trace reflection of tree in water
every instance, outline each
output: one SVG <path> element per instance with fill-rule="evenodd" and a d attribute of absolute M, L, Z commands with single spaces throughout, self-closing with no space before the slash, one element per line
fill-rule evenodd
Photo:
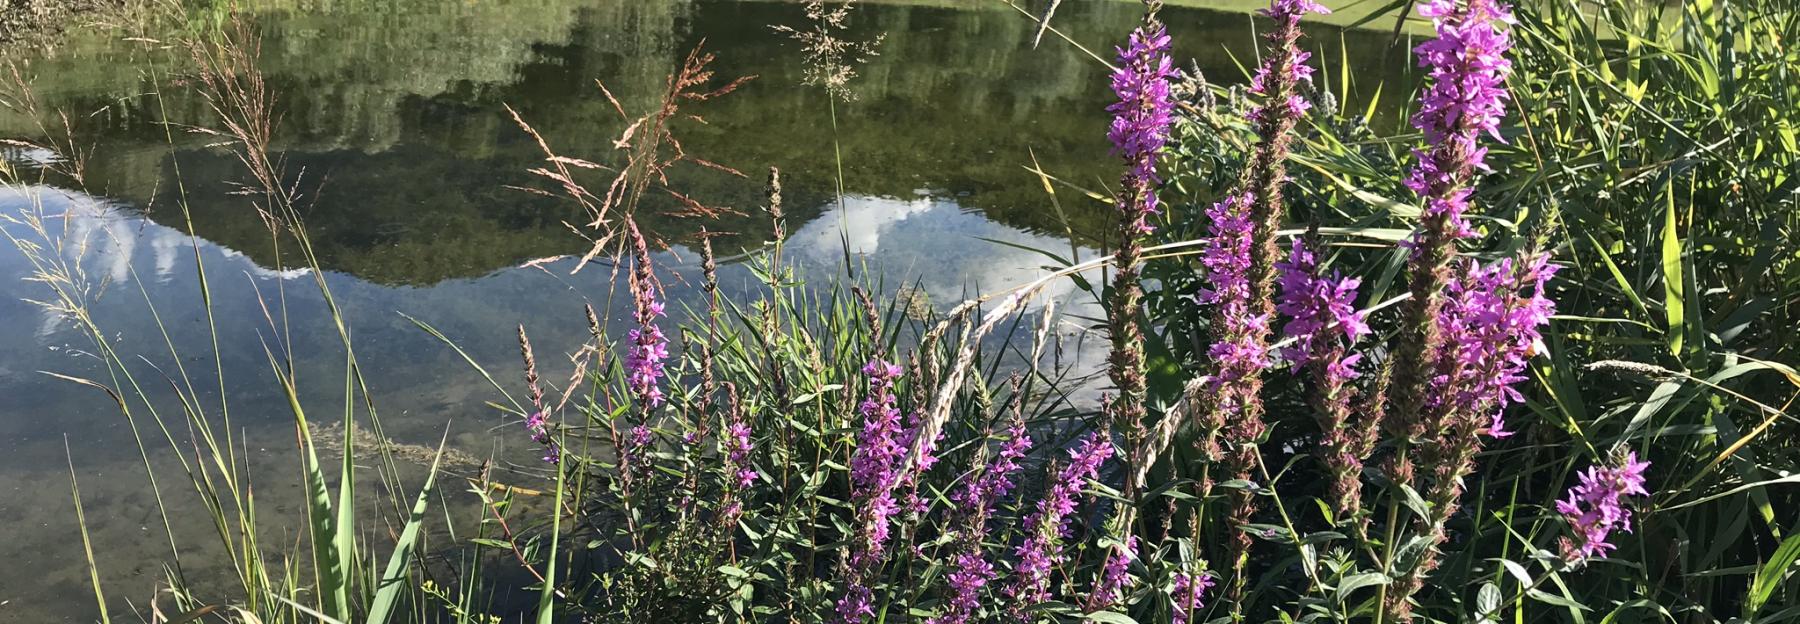
<path fill-rule="evenodd" d="M 677 130 L 688 152 L 749 172 L 779 165 L 787 177 L 791 229 L 820 214 L 834 167 L 823 93 L 802 87 L 798 51 L 767 26 L 800 18 L 799 4 L 538 0 L 490 3 L 355 0 L 293 9 L 280 0 L 257 16 L 266 33 L 263 63 L 284 113 L 277 143 L 315 201 L 306 218 L 325 266 L 386 284 L 420 284 L 483 274 L 533 258 L 582 251 L 586 245 L 562 224 L 579 220 L 576 208 L 505 188 L 529 183 L 539 152 L 503 115 L 501 103 L 513 105 L 564 154 L 604 160 L 623 123 L 592 82 L 600 77 L 634 115 L 650 103 L 683 53 L 703 39 L 718 55 L 720 76 L 759 74 L 761 78 L 728 97 L 692 108 L 707 121 Z M 1008 10 L 972 10 L 869 4 L 851 22 L 853 37 L 887 33 L 881 53 L 860 70 L 858 103 L 839 108 L 847 191 L 864 196 L 945 198 L 1016 228 L 1055 233 L 1063 231 L 1034 177 L 1022 168 L 1034 154 L 1048 171 L 1095 190 L 1114 177 L 1104 138 L 1105 69 L 1061 43 L 1031 50 L 1032 23 Z M 75 110 L 108 110 L 87 123 L 105 137 L 90 170 L 96 190 L 168 213 L 173 207 L 173 174 L 138 67 L 144 55 L 128 44 L 96 39 L 69 59 L 47 59 L 38 72 L 47 100 Z M 179 137 L 181 158 L 200 234 L 272 265 L 272 245 L 261 225 L 223 181 L 241 178 L 229 157 L 205 149 L 202 137 Z M 753 243 L 769 234 L 758 207 L 761 183 L 704 170 L 683 172 L 670 185 L 711 205 L 731 206 L 748 214 L 703 224 L 741 235 L 720 249 Z M 1244 17 L 1170 8 L 1203 68 L 1215 77 L 1238 74 L 1225 49 L 1248 50 L 1253 41 Z M 1141 9 L 1130 3 L 1082 3 L 1060 11 L 1086 45 L 1097 50 L 1136 22 Z M 167 94 L 170 117 L 181 123 L 206 123 L 202 102 L 176 87 Z M 1105 209 L 1082 200 L 1066 200 L 1078 235 L 1103 231 Z M 701 222 L 650 217 L 645 224 L 673 242 L 688 239 Z M 1382 33 L 1346 32 L 1352 50 L 1384 46 Z M 0 116 L 0 133 L 22 127 L 18 120 Z M 602 188 L 611 175 L 598 171 L 590 181 Z"/>

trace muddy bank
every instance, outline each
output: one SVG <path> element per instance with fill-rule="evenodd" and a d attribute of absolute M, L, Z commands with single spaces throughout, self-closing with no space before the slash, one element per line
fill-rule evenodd
<path fill-rule="evenodd" d="M 0 44 L 27 43 L 48 43 L 53 41 L 55 36 L 71 29 L 118 12 L 129 4 L 131 0 L 0 0 Z"/>

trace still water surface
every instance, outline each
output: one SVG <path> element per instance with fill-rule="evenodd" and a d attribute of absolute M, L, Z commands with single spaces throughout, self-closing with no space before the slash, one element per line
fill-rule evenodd
<path fill-rule="evenodd" d="M 585 252 L 587 244 L 563 224 L 581 219 L 579 208 L 508 188 L 529 185 L 541 153 L 503 113 L 509 104 L 566 154 L 602 159 L 623 124 L 594 84 L 597 78 L 632 111 L 644 110 L 688 51 L 705 42 L 722 77 L 759 76 L 738 92 L 691 109 L 707 121 L 680 130 L 687 152 L 751 173 L 778 165 L 787 181 L 789 250 L 817 276 L 831 273 L 849 251 L 895 284 L 915 284 L 936 307 L 1038 277 L 1044 257 L 990 240 L 1091 256 L 1107 220 L 1103 206 L 1065 198 L 1067 221 L 1049 209 L 1031 163 L 1083 187 L 1101 188 L 1114 174 L 1105 142 L 1106 69 L 1070 45 L 1050 40 L 1033 51 L 1031 22 L 998 2 L 955 8 L 869 2 L 853 20 L 852 38 L 886 38 L 852 85 L 858 99 L 838 105 L 835 136 L 822 92 L 802 85 L 801 53 L 769 25 L 801 23 L 801 7 L 789 2 L 669 0 L 256 2 L 252 15 L 264 38 L 262 63 L 282 114 L 275 144 L 305 195 L 306 221 L 327 280 L 346 313 L 390 437 L 409 443 L 433 443 L 448 424 L 452 445 L 475 455 L 528 459 L 529 443 L 482 404 L 497 395 L 451 351 L 400 314 L 435 325 L 495 372 L 515 369 L 514 325 L 527 325 L 541 354 L 572 349 L 586 333 L 580 305 L 609 300 L 604 269 L 569 275 L 571 260 L 521 268 L 530 259 Z M 235 159 L 195 132 L 166 141 L 159 119 L 205 126 L 204 102 L 183 86 L 186 69 L 112 29 L 87 29 L 58 52 L 28 65 L 43 107 L 70 111 L 87 156 L 84 185 L 60 178 L 0 196 L 0 211 L 52 213 L 52 235 L 85 244 L 64 249 L 95 284 L 93 314 L 122 353 L 141 359 L 146 377 L 175 367 L 146 306 L 158 310 L 208 405 L 220 402 L 194 259 L 208 267 L 233 424 L 243 435 L 267 534 L 292 543 L 298 507 L 290 416 L 270 377 L 263 345 L 282 335 L 267 323 L 259 298 L 285 297 L 293 320 L 291 349 L 308 398 L 327 410 L 341 401 L 341 352 L 309 274 L 281 267 L 265 227 L 234 185 L 244 178 Z M 7 245 L 0 255 L 0 562 L 0 622 L 81 621 L 95 615 L 68 487 L 64 443 L 72 454 L 106 590 L 119 609 L 148 600 L 170 555 L 132 431 L 105 396 L 35 371 L 103 378 L 106 373 L 70 322 L 26 300 L 46 297 L 24 256 Z M 698 227 L 730 233 L 714 243 L 726 252 L 760 244 L 772 230 L 758 211 L 761 183 L 702 169 L 671 180 L 685 194 L 745 213 L 708 221 L 649 216 L 676 309 L 692 301 Z M 1219 82 L 1241 75 L 1233 58 L 1250 58 L 1253 22 L 1246 15 L 1170 7 L 1165 13 L 1181 52 Z M 189 575 L 202 578 L 212 536 L 165 443 L 150 438 L 150 463 L 163 475 Z M 1071 2 L 1059 11 L 1060 24 L 1089 49 L 1102 50 L 1140 16 L 1135 2 Z M 1382 46 L 1380 34 L 1319 29 L 1313 36 L 1354 50 Z M 0 113 L 0 135 L 39 138 L 31 119 Z M 833 136 L 841 142 L 846 201 L 832 198 Z M 722 276 L 731 293 L 754 289 L 748 269 L 728 264 Z M 178 206 L 184 186 L 196 236 L 190 238 Z M 8 158 L 27 167 L 47 154 L 14 150 Z M 1370 63 L 1358 63 L 1359 81 L 1384 78 Z M 1071 352 L 1074 366 L 1101 354 Z"/>

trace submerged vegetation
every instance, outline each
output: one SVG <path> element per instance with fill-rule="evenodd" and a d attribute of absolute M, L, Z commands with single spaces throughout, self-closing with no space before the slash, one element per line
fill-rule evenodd
<path fill-rule="evenodd" d="M 282 108 L 262 75 L 255 25 L 236 16 L 152 47 L 194 68 L 182 81 L 206 106 L 208 142 L 236 163 L 234 198 L 260 218 L 276 271 L 303 268 L 342 354 L 341 378 L 298 374 L 288 288 L 260 295 L 261 318 L 215 318 L 207 266 L 192 241 L 211 351 L 182 353 L 137 274 L 114 289 L 138 290 L 163 337 L 156 354 L 127 352 L 89 308 L 101 287 L 44 203 L 41 180 L 83 181 L 83 143 L 19 83 L 7 104 L 44 122 L 29 148 L 66 154 L 5 171 L 10 190 L 31 203 L 0 228 L 31 265 L 45 306 L 83 332 L 102 367 L 98 376 L 53 375 L 107 393 L 134 433 L 170 551 L 163 587 L 142 613 L 165 622 L 620 621 L 845 622 L 1586 621 L 1777 622 L 1800 618 L 1800 456 L 1789 406 L 1800 390 L 1791 325 L 1800 302 L 1797 181 L 1800 11 L 1787 2 L 1581 3 L 1421 0 L 1414 9 L 1431 26 L 1409 50 L 1423 76 L 1397 130 L 1371 123 L 1392 84 L 1365 85 L 1347 61 L 1327 64 L 1307 20 L 1329 10 L 1313 0 L 1274 0 L 1255 19 L 1264 46 L 1237 88 L 1178 63 L 1160 3 L 1152 0 L 1110 57 L 1110 160 L 1117 183 L 1090 190 L 1038 165 L 1044 211 L 1067 224 L 1065 200 L 1114 211 L 1091 236 L 1110 251 L 1089 259 L 1045 249 L 1042 278 L 930 312 L 849 259 L 838 273 L 807 269 L 785 254 L 792 211 L 777 163 L 716 163 L 683 138 L 704 128 L 706 108 L 744 85 L 703 48 L 686 54 L 638 114 L 603 83 L 593 94 L 625 125 L 610 154 L 577 154 L 524 111 L 505 110 L 540 156 L 518 196 L 573 204 L 556 218 L 587 241 L 585 252 L 528 264 L 605 283 L 607 301 L 568 312 L 588 329 L 578 344 L 550 345 L 518 325 L 519 366 L 479 362 L 423 314 L 405 318 L 489 382 L 492 432 L 528 441 L 542 461 L 531 466 L 394 444 L 386 435 L 353 338 L 305 224 L 308 177 L 270 146 Z M 285 519 L 259 508 L 225 376 L 263 375 L 292 414 L 303 512 Z M 881 37 L 839 40 L 854 5 L 797 5 L 810 30 L 781 27 L 816 65 L 803 76 L 828 90 L 830 143 L 815 135 L 843 194 L 840 110 Z M 757 223 L 762 238 L 666 240 L 643 224 L 672 217 Z M 219 356 L 220 325 L 259 323 L 268 371 L 230 371 Z M 673 305 L 659 248 L 698 246 L 700 304 Z M 1065 325 L 1106 333 L 1103 371 L 1076 370 L 1060 358 Z M 175 525 L 208 520 L 223 561 L 184 559 Z M 680 184 L 693 171 L 760 201 L 727 206 Z M 97 571 L 111 562 L 87 549 L 100 618 L 120 617 Z M 1048 287 L 1068 281 L 1093 307 L 1060 311 Z M 190 186 L 178 169 L 175 210 L 191 225 Z M 737 266 L 753 283 L 728 295 L 720 265 Z M 258 530 L 280 519 L 302 533 L 296 542 Z M 201 582 L 210 567 L 230 569 L 224 582 Z"/>

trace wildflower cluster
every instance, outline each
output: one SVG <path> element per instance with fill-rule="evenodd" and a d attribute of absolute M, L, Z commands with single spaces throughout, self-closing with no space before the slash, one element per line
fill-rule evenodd
<path fill-rule="evenodd" d="M 1075 511 L 1078 497 L 1087 482 L 1095 477 L 1101 464 L 1112 456 L 1113 444 L 1100 432 L 1089 432 L 1077 447 L 1069 451 L 1070 461 L 1053 477 L 1048 489 L 1036 504 L 1035 511 L 1024 520 L 1025 541 L 1015 548 L 1016 561 L 1013 582 L 1005 591 L 1016 614 L 1026 607 L 1049 600 L 1050 574 L 1062 559 L 1062 540 L 1066 537 L 1068 517 Z"/>
<path fill-rule="evenodd" d="M 1252 89 L 1262 101 L 1249 115 L 1259 140 L 1235 189 L 1207 210 L 1209 222 L 1201 262 L 1208 285 L 1196 295 L 1200 303 L 1210 305 L 1213 342 L 1209 348 L 1211 397 L 1201 412 L 1201 452 L 1209 460 L 1223 460 L 1230 479 L 1247 481 L 1258 460 L 1256 446 L 1267 431 L 1261 398 L 1263 370 L 1269 365 L 1268 335 L 1274 311 L 1275 264 L 1280 254 L 1274 236 L 1283 214 L 1283 187 L 1287 181 L 1285 163 L 1297 120 L 1310 108 L 1297 87 L 1311 79 L 1310 56 L 1298 48 L 1299 22 L 1306 13 L 1326 13 L 1325 8 L 1309 0 L 1274 0 L 1261 14 L 1276 21 L 1276 27 L 1264 36 L 1270 41 L 1262 64 L 1253 77 Z M 1230 593 L 1235 598 L 1243 589 L 1241 570 L 1252 542 L 1244 531 L 1233 531 L 1229 557 L 1236 572 Z M 1234 526 L 1250 522 L 1258 503 L 1248 490 L 1233 490 L 1228 522 Z M 1221 433 L 1230 449 L 1219 446 Z"/>
<path fill-rule="evenodd" d="M 1196 574 L 1177 574 L 1171 593 L 1173 600 L 1173 612 L 1171 620 L 1174 624 L 1188 624 L 1195 613 L 1205 606 L 1202 600 L 1204 593 L 1214 585 L 1215 581 L 1210 575 L 1204 573 Z"/>
<path fill-rule="evenodd" d="M 944 613 L 927 620 L 927 624 L 964 624 L 972 619 L 979 610 L 983 590 L 996 576 L 995 566 L 987 559 L 984 549 L 989 520 L 997 503 L 1014 488 L 1013 476 L 1020 468 L 1019 462 L 1030 450 L 1032 442 L 1022 422 L 1014 422 L 1007 432 L 1007 437 L 992 460 L 961 489 L 953 495 L 953 500 L 960 506 L 961 524 L 956 542 L 958 549 L 952 560 L 952 570 L 947 576 L 950 592 Z"/>
<path fill-rule="evenodd" d="M 1484 135 L 1499 139 L 1498 127 L 1509 98 L 1504 83 L 1512 68 L 1504 53 L 1510 48 L 1510 11 L 1496 0 L 1431 0 L 1421 5 L 1420 14 L 1433 20 L 1437 36 L 1414 48 L 1420 66 L 1428 68 L 1428 81 L 1411 122 L 1424 136 L 1428 145 L 1413 152 L 1417 162 L 1406 177 L 1406 185 L 1425 199 L 1419 230 L 1408 243 L 1414 250 L 1408 269 L 1411 300 L 1404 309 L 1393 368 L 1394 406 L 1386 415 L 1388 430 L 1405 440 L 1416 439 L 1428 432 L 1424 406 L 1433 372 L 1428 357 L 1438 351 L 1443 338 L 1438 322 L 1441 292 L 1452 279 L 1449 265 L 1456 240 L 1475 235 L 1465 217 L 1472 191 L 1470 182 L 1476 172 L 1485 170 L 1486 148 L 1480 142 Z M 1411 458 L 1402 453 L 1390 469 L 1392 479 L 1403 482 L 1412 480 L 1414 468 Z"/>
<path fill-rule="evenodd" d="M 525 427 L 532 441 L 544 446 L 544 461 L 552 464 L 561 463 L 561 449 L 550 434 L 550 424 L 548 418 L 540 411 L 535 411 L 525 418 Z"/>
<path fill-rule="evenodd" d="M 1279 276 L 1279 298 L 1276 309 L 1286 318 L 1282 334 L 1295 342 L 1282 353 L 1297 369 L 1308 371 L 1314 384 L 1313 407 L 1323 436 L 1318 453 L 1332 479 L 1331 496 L 1336 512 L 1342 517 L 1354 517 L 1360 509 L 1360 482 L 1362 466 L 1374 443 L 1373 419 L 1365 414 L 1360 420 L 1354 419 L 1354 381 L 1361 356 L 1349 348 L 1370 332 L 1364 313 L 1355 309 L 1356 290 L 1361 280 L 1334 272 L 1326 275 L 1309 240 L 1296 238 L 1286 260 L 1277 264 Z"/>
<path fill-rule="evenodd" d="M 637 253 L 630 281 L 631 290 L 634 297 L 637 326 L 628 332 L 628 346 L 625 358 L 625 366 L 628 385 L 637 397 L 646 412 L 664 403 L 664 394 L 660 384 L 664 371 L 664 363 L 668 356 L 668 342 L 656 320 L 666 315 L 664 304 L 659 298 L 646 243 L 633 226 L 632 231 Z"/>
<path fill-rule="evenodd" d="M 1132 227 L 1142 234 L 1155 229 L 1145 220 L 1147 216 L 1157 214 L 1160 205 L 1154 188 L 1162 182 L 1156 171 L 1156 158 L 1168 139 L 1173 104 L 1170 95 L 1170 79 L 1175 73 L 1168 52 L 1171 39 L 1161 26 L 1133 30 L 1126 46 L 1117 48 L 1119 67 L 1112 75 L 1112 89 L 1119 100 L 1106 108 L 1114 117 L 1108 133 L 1114 155 L 1123 159 L 1127 168 L 1123 176 L 1118 208 L 1132 221 Z"/>
<path fill-rule="evenodd" d="M 868 380 L 869 392 L 857 410 L 862 423 L 850 464 L 852 499 L 856 506 L 856 532 L 843 566 L 848 589 L 835 606 L 841 621 L 853 624 L 873 615 L 872 588 L 868 585 L 883 561 L 890 532 L 890 520 L 900 510 L 893 493 L 902 479 L 899 469 L 907 450 L 901 425 L 901 417 L 893 390 L 903 371 L 901 367 L 877 358 L 867 363 L 861 370 Z"/>
<path fill-rule="evenodd" d="M 1486 171 L 1486 148 L 1479 143 L 1484 134 L 1504 143 L 1498 129 L 1509 97 L 1504 85 L 1512 65 L 1505 55 L 1512 45 L 1506 26 L 1512 23 L 1511 11 L 1495 0 L 1431 0 L 1420 5 L 1420 14 L 1433 20 L 1438 36 L 1414 48 L 1420 65 L 1429 69 L 1429 85 L 1420 98 L 1420 109 L 1412 116 L 1412 125 L 1423 133 L 1430 147 L 1413 151 L 1418 161 L 1406 179 L 1407 186 L 1428 200 L 1422 217 L 1429 225 L 1427 234 L 1457 239 L 1474 236 L 1465 217 L 1470 190 L 1465 184 L 1474 171 Z"/>
<path fill-rule="evenodd" d="M 1523 399 L 1513 386 L 1522 381 L 1528 358 L 1541 348 L 1541 331 L 1555 310 L 1554 302 L 1546 296 L 1546 285 L 1557 269 L 1541 254 L 1519 263 L 1507 258 L 1485 266 L 1470 261 L 1465 272 L 1447 284 L 1444 304 L 1436 321 L 1445 339 L 1440 351 L 1433 358 L 1436 368 L 1425 403 L 1427 412 L 1468 418 L 1480 426 L 1480 432 L 1492 437 L 1505 437 L 1503 413 L 1506 406 Z"/>
<path fill-rule="evenodd" d="M 1630 532 L 1630 512 L 1622 506 L 1624 497 L 1631 495 L 1647 496 L 1645 473 L 1650 465 L 1649 461 L 1639 461 L 1635 452 L 1628 452 L 1619 466 L 1590 466 L 1579 475 L 1579 483 L 1568 491 L 1567 498 L 1556 503 L 1556 510 L 1562 514 L 1574 533 L 1574 539 L 1564 538 L 1561 542 L 1562 554 L 1567 560 L 1575 562 L 1606 554 L 1617 547 L 1609 541 L 1611 532 L 1617 528 Z"/>
<path fill-rule="evenodd" d="M 1282 330 L 1283 335 L 1294 340 L 1293 345 L 1282 350 L 1283 357 L 1298 368 L 1313 362 L 1331 358 L 1335 347 L 1356 341 L 1369 333 L 1365 312 L 1355 309 L 1355 299 L 1360 280 L 1354 277 L 1346 277 L 1335 271 L 1328 275 L 1323 272 L 1316 253 L 1303 238 L 1295 238 L 1288 257 L 1276 264 L 1279 277 L 1279 294 L 1277 309 L 1286 320 Z M 1357 376 L 1353 368 L 1361 356 L 1351 354 L 1326 363 L 1333 379 L 1348 380 Z"/>

